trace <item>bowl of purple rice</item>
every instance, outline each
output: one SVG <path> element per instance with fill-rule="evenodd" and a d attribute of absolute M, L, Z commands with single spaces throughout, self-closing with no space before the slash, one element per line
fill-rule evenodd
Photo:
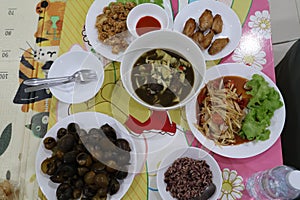
<path fill-rule="evenodd" d="M 221 192 L 222 182 L 222 176 L 220 168 L 218 164 L 214 158 L 207 152 L 199 148 L 193 147 L 188 147 L 184 148 L 178 149 L 172 152 L 168 155 L 161 161 L 160 166 L 157 173 L 157 186 L 159 193 L 164 200 L 192 200 L 203 199 L 216 200 Z"/>

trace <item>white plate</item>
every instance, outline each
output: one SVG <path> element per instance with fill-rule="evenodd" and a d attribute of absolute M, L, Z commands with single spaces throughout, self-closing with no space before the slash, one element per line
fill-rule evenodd
<path fill-rule="evenodd" d="M 96 17 L 100 14 L 101 14 L 104 7 L 109 5 L 109 3 L 113 2 L 117 2 L 114 0 L 95 0 L 89 9 L 87 14 L 85 23 L 86 31 L 87 36 L 89 41 L 93 47 L 97 52 L 101 54 L 105 57 L 111 60 L 120 62 L 122 60 L 123 54 L 125 52 L 121 52 L 118 54 L 113 54 L 111 51 L 111 46 L 105 45 L 101 42 L 98 39 L 98 35 L 96 27 L 95 29 Z M 169 17 L 169 21 L 173 22 L 172 9 L 170 3 L 171 2 L 167 0 L 163 0 L 163 4 L 166 11 Z M 132 39 L 129 39 L 129 43 L 130 41 Z"/>
<path fill-rule="evenodd" d="M 263 141 L 259 141 L 249 142 L 237 145 L 225 146 L 221 146 L 217 145 L 211 140 L 205 137 L 194 125 L 199 123 L 196 116 L 197 105 L 197 97 L 190 102 L 186 106 L 186 115 L 188 122 L 190 128 L 194 135 L 198 140 L 202 144 L 210 150 L 218 154 L 226 157 L 235 158 L 246 158 L 250 157 L 255 156 L 265 151 L 271 147 L 275 143 L 279 137 L 283 128 L 285 120 L 285 105 L 275 111 L 274 115 L 271 120 L 271 125 L 268 129 L 271 131 L 269 140 Z M 215 66 L 207 70 L 205 81 L 205 85 L 209 80 L 213 80 L 217 78 L 222 76 L 226 76 L 230 75 L 243 77 L 250 80 L 253 74 L 258 74 L 263 76 L 270 86 L 275 88 L 276 91 L 280 94 L 280 98 L 284 105 L 283 98 L 279 90 L 275 84 L 270 78 L 260 71 L 242 64 L 236 63 L 228 63 Z"/>
<path fill-rule="evenodd" d="M 104 77 L 104 71 L 102 62 L 95 56 L 92 53 L 84 51 L 69 51 L 56 59 L 52 65 L 49 71 L 48 76 L 49 78 L 65 76 L 71 75 L 77 71 L 81 69 L 91 69 L 95 71 L 97 75 L 98 79 L 94 81 L 85 84 L 75 83 L 69 83 L 53 87 L 50 88 L 51 93 L 59 100 L 66 103 L 80 103 L 90 99 L 95 96 L 95 95 L 99 90 L 102 85 Z"/>
<path fill-rule="evenodd" d="M 163 200 L 172 200 L 174 199 L 169 192 L 166 191 L 166 184 L 164 181 L 164 174 L 177 158 L 187 157 L 192 158 L 198 160 L 205 160 L 208 165 L 210 166 L 210 170 L 212 171 L 213 175 L 213 182 L 216 186 L 216 190 L 212 197 L 208 199 L 212 200 L 216 200 L 218 197 L 221 190 L 222 184 L 222 177 L 220 168 L 218 164 L 214 158 L 207 152 L 201 149 L 194 147 L 187 147 L 189 148 L 184 148 L 178 149 L 172 152 L 164 158 L 160 164 L 159 170 L 157 174 L 157 184 L 158 190 Z"/>
<path fill-rule="evenodd" d="M 136 149 L 135 144 L 126 128 L 119 122 L 113 118 L 104 114 L 95 112 L 82 112 L 75 114 L 71 115 L 63 119 L 54 125 L 47 133 L 44 137 L 45 138 L 50 136 L 56 138 L 56 134 L 59 128 L 64 127 L 66 128 L 69 123 L 74 122 L 78 123 L 79 126 L 87 131 L 92 128 L 102 127 L 101 126 L 107 123 L 115 129 L 117 134 L 117 137 L 126 139 L 130 143 L 131 151 L 131 156 L 129 168 L 129 172 L 127 177 L 123 180 L 121 182 L 119 191 L 108 199 L 114 200 L 118 200 L 122 198 L 129 188 L 134 178 L 136 170 L 136 154 L 135 156 Z M 47 198 L 49 200 L 56 199 L 56 191 L 58 184 L 54 183 L 50 180 L 48 175 L 44 174 L 41 170 L 41 164 L 46 158 L 51 156 L 51 151 L 44 148 L 43 142 L 41 142 L 36 155 L 36 175 L 38 183 L 43 193 Z"/>
<path fill-rule="evenodd" d="M 228 55 L 236 48 L 239 43 L 242 34 L 242 30 L 240 21 L 238 17 L 234 11 L 223 3 L 213 0 L 199 0 L 201 1 L 196 1 L 189 4 L 182 9 L 178 14 L 175 19 L 174 24 L 174 30 L 182 32 L 186 21 L 191 17 L 195 19 L 197 23 L 199 18 L 203 12 L 207 9 L 211 10 L 213 15 L 220 14 L 223 20 L 223 29 L 221 33 L 214 36 L 213 40 L 220 38 L 229 37 L 230 41 L 224 49 L 220 52 L 214 55 L 209 55 L 207 50 L 202 50 L 206 60 L 216 60 L 224 57 Z"/>

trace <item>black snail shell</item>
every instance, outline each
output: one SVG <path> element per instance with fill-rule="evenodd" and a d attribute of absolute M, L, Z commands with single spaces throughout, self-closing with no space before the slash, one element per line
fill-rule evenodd
<path fill-rule="evenodd" d="M 113 142 L 115 142 L 117 138 L 116 132 L 115 132 L 114 128 L 107 124 L 106 124 L 102 126 L 101 125 L 101 130 L 103 131 L 107 138 Z"/>
<path fill-rule="evenodd" d="M 120 171 L 116 172 L 116 173 L 115 177 L 120 180 L 125 179 L 127 177 L 128 173 L 127 171 Z"/>
<path fill-rule="evenodd" d="M 60 166 L 50 178 L 51 180 L 52 181 L 56 183 L 62 183 L 70 178 L 72 178 L 76 173 L 76 168 L 73 166 L 65 164 L 64 164 Z"/>
<path fill-rule="evenodd" d="M 74 150 L 72 151 L 70 151 L 64 154 L 63 159 L 64 163 L 76 163 L 76 159 L 78 154 L 78 151 Z"/>
<path fill-rule="evenodd" d="M 87 154 L 89 153 L 82 152 L 78 154 L 76 158 L 77 162 L 80 166 L 85 166 L 89 167 L 92 163 L 93 162 L 92 159 L 91 155 Z"/>
<path fill-rule="evenodd" d="M 87 172 L 84 176 L 84 182 L 88 185 L 92 185 L 93 184 L 95 179 L 96 173 L 92 171 Z"/>
<path fill-rule="evenodd" d="M 79 125 L 77 123 L 71 122 L 73 123 L 69 123 L 67 127 L 67 129 L 68 133 L 77 133 L 80 129 Z"/>
<path fill-rule="evenodd" d="M 109 184 L 109 179 L 107 174 L 105 173 L 101 173 L 96 175 L 94 180 L 96 185 L 97 185 L 101 188 L 106 188 Z"/>
<path fill-rule="evenodd" d="M 63 183 L 59 185 L 56 191 L 56 196 L 58 200 L 61 200 L 72 199 L 73 195 L 73 191 L 71 185 L 67 183 Z"/>
<path fill-rule="evenodd" d="M 102 163 L 101 162 L 97 162 L 95 163 L 91 166 L 91 170 L 92 170 L 96 173 L 100 173 L 104 171 L 106 166 Z"/>
<path fill-rule="evenodd" d="M 131 150 L 129 142 L 127 140 L 120 138 L 121 139 L 117 139 L 115 143 L 117 147 L 123 150 L 130 152 Z"/>
<path fill-rule="evenodd" d="M 57 132 L 57 139 L 59 139 L 63 137 L 63 136 L 67 134 L 67 129 L 65 128 L 60 128 Z"/>
<path fill-rule="evenodd" d="M 80 188 L 74 188 L 73 191 L 73 198 L 75 199 L 79 199 L 80 198 L 82 193 L 82 189 Z"/>
<path fill-rule="evenodd" d="M 65 135 L 57 141 L 57 146 L 58 150 L 62 151 L 63 152 L 67 152 L 73 149 L 74 146 L 76 141 L 75 140 L 74 136 L 70 134 L 67 134 Z"/>
<path fill-rule="evenodd" d="M 47 158 L 42 162 L 41 167 L 42 172 L 49 175 L 53 175 L 57 169 L 56 161 L 56 157 L 49 157 L 51 158 Z"/>
<path fill-rule="evenodd" d="M 56 138 L 50 137 L 48 137 L 44 139 L 43 142 L 46 149 L 51 150 L 57 145 L 57 143 L 55 139 Z"/>
<path fill-rule="evenodd" d="M 120 188 L 120 184 L 118 180 L 116 178 L 112 178 L 112 181 L 111 179 L 110 183 L 108 187 L 110 196 L 111 195 L 112 195 L 116 193 L 119 189 Z"/>
<path fill-rule="evenodd" d="M 89 168 L 85 167 L 78 167 L 77 170 L 78 175 L 80 176 L 84 176 L 89 170 Z"/>

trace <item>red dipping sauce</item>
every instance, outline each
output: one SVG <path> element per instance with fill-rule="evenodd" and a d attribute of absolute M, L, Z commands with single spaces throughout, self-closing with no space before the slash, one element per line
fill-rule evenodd
<path fill-rule="evenodd" d="M 154 30 L 158 30 L 161 29 L 161 25 L 159 21 L 155 18 L 151 16 L 145 16 L 141 18 L 140 18 L 138 22 L 137 23 L 136 27 L 136 31 L 139 36 L 143 34 Z"/>

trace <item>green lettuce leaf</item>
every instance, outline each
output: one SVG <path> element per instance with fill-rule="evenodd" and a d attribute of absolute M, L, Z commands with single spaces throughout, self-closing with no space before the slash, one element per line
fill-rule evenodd
<path fill-rule="evenodd" d="M 275 110 L 283 106 L 283 103 L 281 102 L 279 93 L 272 87 L 271 88 L 266 80 L 260 75 L 254 74 L 251 79 L 246 83 L 246 87 L 251 89 L 246 93 L 251 95 L 250 101 L 247 105 L 248 111 L 249 111 L 244 120 L 242 126 L 241 130 L 239 133 L 240 136 L 249 140 L 267 140 L 270 135 L 270 130 L 266 129 L 271 125 L 271 118 L 273 117 Z"/>

